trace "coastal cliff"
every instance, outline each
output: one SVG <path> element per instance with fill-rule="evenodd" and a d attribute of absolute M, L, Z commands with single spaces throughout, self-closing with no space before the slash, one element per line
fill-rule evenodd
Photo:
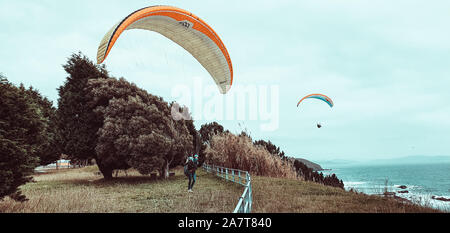
<path fill-rule="evenodd" d="M 322 166 L 318 164 L 302 158 L 291 158 L 296 160 L 300 162 L 301 162 L 307 166 L 309 168 L 313 169 L 313 171 L 321 171 L 325 170 L 321 167 Z"/>

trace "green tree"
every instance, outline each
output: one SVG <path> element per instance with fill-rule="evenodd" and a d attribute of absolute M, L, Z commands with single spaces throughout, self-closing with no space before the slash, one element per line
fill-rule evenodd
<path fill-rule="evenodd" d="M 25 201 L 26 197 L 18 189 L 19 186 L 28 182 L 33 178 L 30 177 L 35 167 L 39 164 L 39 159 L 36 153 L 39 147 L 45 139 L 43 132 L 45 126 L 42 120 L 42 115 L 27 95 L 24 95 L 23 90 L 9 83 L 6 78 L 0 75 L 0 147 L 0 199 L 5 196 L 9 196 L 18 201 Z"/>
<path fill-rule="evenodd" d="M 264 147 L 267 151 L 273 155 L 277 156 L 284 160 L 287 160 L 287 157 L 286 157 L 284 152 L 280 150 L 280 148 L 273 144 L 270 140 L 268 141 L 263 140 L 259 140 L 254 142 L 254 145 L 256 145 Z"/>
<path fill-rule="evenodd" d="M 89 96 L 91 100 L 89 105 L 97 115 L 103 118 L 103 125 L 98 132 L 98 142 L 96 148 L 97 156 L 109 170 L 132 167 L 136 169 L 142 174 L 147 174 L 158 170 L 161 176 L 168 177 L 168 169 L 175 163 L 180 162 L 189 153 L 193 152 L 193 139 L 186 125 L 185 120 L 176 120 L 172 117 L 169 104 L 160 97 L 152 95 L 121 78 L 117 79 L 89 80 Z M 105 178 L 110 178 L 109 174 L 104 174 Z"/>
<path fill-rule="evenodd" d="M 56 109 L 51 101 L 44 97 L 36 90 L 31 87 L 25 90 L 21 84 L 20 88 L 22 93 L 28 96 L 30 101 L 32 101 L 32 105 L 36 108 L 39 114 L 40 114 L 41 120 L 44 125 L 42 133 L 45 138 L 38 146 L 36 153 L 40 160 L 40 165 L 46 165 L 54 162 L 59 159 L 60 155 L 57 147 L 56 140 L 57 135 L 56 116 Z"/>
<path fill-rule="evenodd" d="M 213 123 L 207 123 L 202 125 L 199 131 L 201 138 L 202 142 L 208 145 L 213 135 L 220 134 L 225 132 L 223 126 L 216 122 L 211 122 Z M 228 132 L 228 131 L 229 130 L 225 131 Z"/>
<path fill-rule="evenodd" d="M 95 64 L 80 52 L 77 54 L 72 54 L 65 65 L 63 65 L 64 70 L 69 74 L 64 84 L 57 89 L 59 93 L 57 115 L 58 136 L 57 136 L 60 152 L 66 154 L 73 162 L 89 160 L 94 158 L 99 165 L 99 169 L 103 172 L 103 168 L 96 157 L 95 150 L 97 142 L 97 131 L 103 124 L 103 120 L 96 115 L 88 105 L 88 92 L 86 89 L 89 79 L 104 79 L 108 77 L 108 73 L 105 66 L 100 66 Z"/>
<path fill-rule="evenodd" d="M 199 167 L 200 165 L 201 167 L 205 160 L 205 150 L 207 146 L 202 141 L 200 133 L 196 130 L 193 120 L 185 120 L 186 126 L 189 132 L 193 139 L 193 152 L 199 156 Z"/>
<path fill-rule="evenodd" d="M 191 115 L 188 108 L 186 106 L 180 107 L 178 103 L 172 102 L 169 107 L 171 110 L 171 120 L 169 123 L 169 129 L 171 137 L 174 139 L 174 143 L 171 154 L 168 158 L 168 161 L 170 161 L 170 168 L 180 165 L 184 164 L 185 160 L 188 155 L 193 155 L 193 153 L 199 153 L 196 151 L 201 150 L 201 145 L 200 136 L 195 128 Z M 173 112 L 172 110 L 178 107 L 179 111 Z M 168 172 L 168 166 L 164 171 Z"/>
<path fill-rule="evenodd" d="M 87 88 L 88 92 L 87 96 L 89 100 L 87 106 L 94 115 L 96 119 L 100 122 L 101 127 L 99 127 L 96 133 L 99 138 L 98 142 L 94 147 L 96 155 L 97 164 L 105 179 L 109 179 L 112 178 L 112 173 L 114 169 L 126 169 L 130 167 L 129 157 L 130 153 L 125 147 L 121 147 L 118 145 L 124 145 L 127 138 L 124 137 L 120 140 L 116 141 L 117 137 L 119 137 L 126 132 L 114 131 L 114 127 L 123 123 L 120 121 L 116 122 L 116 118 L 119 118 L 120 111 L 113 111 L 115 106 L 120 104 L 115 101 L 120 100 L 128 100 L 128 97 L 133 96 L 145 96 L 144 91 L 138 88 L 133 84 L 128 83 L 125 79 L 121 78 L 118 80 L 112 78 L 106 79 L 94 79 L 89 81 Z M 142 167 L 140 171 L 154 170 L 154 168 Z M 155 158 L 152 158 L 151 164 L 156 164 L 160 161 Z M 136 162 L 135 166 L 141 165 Z M 114 105 L 109 106 L 110 102 Z M 109 130 L 113 133 L 108 134 Z M 106 114 L 110 114 L 109 115 L 105 117 Z M 124 116 L 125 112 L 121 115 Z M 122 108 L 122 106 L 117 107 Z"/>

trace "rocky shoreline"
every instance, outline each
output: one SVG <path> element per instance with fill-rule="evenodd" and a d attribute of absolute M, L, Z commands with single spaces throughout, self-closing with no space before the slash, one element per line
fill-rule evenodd
<path fill-rule="evenodd" d="M 399 201 L 405 203 L 413 204 L 417 202 L 414 202 L 414 201 L 404 197 L 399 196 L 396 194 L 402 194 L 409 193 L 409 191 L 405 189 L 409 188 L 405 185 L 400 185 L 396 187 L 400 189 L 402 189 L 394 192 L 387 192 L 387 191 L 382 194 L 378 194 L 385 197 L 387 197 L 392 198 Z M 450 202 L 450 198 L 436 196 L 432 195 L 434 196 L 431 196 L 431 199 L 444 202 Z"/>

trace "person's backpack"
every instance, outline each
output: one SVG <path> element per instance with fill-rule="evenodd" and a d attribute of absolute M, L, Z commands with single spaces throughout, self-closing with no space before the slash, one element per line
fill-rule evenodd
<path fill-rule="evenodd" d="M 194 168 L 195 164 L 194 164 L 193 160 L 192 160 L 188 158 L 184 166 L 184 172 L 186 176 L 189 176 L 191 170 Z"/>

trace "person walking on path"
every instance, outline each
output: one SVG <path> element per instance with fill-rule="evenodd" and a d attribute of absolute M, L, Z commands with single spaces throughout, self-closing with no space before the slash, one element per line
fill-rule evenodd
<path fill-rule="evenodd" d="M 187 159 L 184 166 L 184 171 L 186 176 L 188 176 L 188 192 L 193 192 L 192 189 L 195 183 L 196 179 L 196 172 L 195 174 L 198 164 L 198 155 L 194 155 L 194 157 L 190 156 Z"/>

